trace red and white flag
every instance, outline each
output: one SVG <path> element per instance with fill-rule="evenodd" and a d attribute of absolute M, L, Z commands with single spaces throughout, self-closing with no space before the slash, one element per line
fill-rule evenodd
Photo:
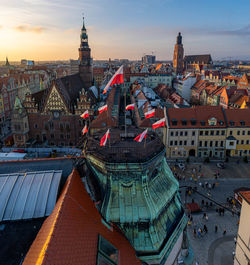
<path fill-rule="evenodd" d="M 110 138 L 109 131 L 109 129 L 108 129 L 104 136 L 101 138 L 100 146 L 105 146 L 108 138 Z"/>
<path fill-rule="evenodd" d="M 146 118 L 150 118 L 154 116 L 155 116 L 155 109 L 153 109 L 145 113 L 145 118 L 148 119 Z"/>
<path fill-rule="evenodd" d="M 126 106 L 126 110 L 134 110 L 135 104 L 131 104 Z"/>
<path fill-rule="evenodd" d="M 108 83 L 105 87 L 103 92 L 104 94 L 107 93 L 108 90 L 110 86 L 114 85 L 115 84 L 119 84 L 124 82 L 123 77 L 123 64 L 116 72 L 112 77 Z"/>
<path fill-rule="evenodd" d="M 159 127 L 164 127 L 166 123 L 166 122 L 165 118 L 162 119 L 156 122 L 152 125 L 152 128 L 155 129 Z"/>
<path fill-rule="evenodd" d="M 82 130 L 82 135 L 83 135 L 88 132 L 88 129 L 86 124 Z"/>
<path fill-rule="evenodd" d="M 98 109 L 99 113 L 102 113 L 103 111 L 107 111 L 107 105 L 103 105 L 105 106 L 101 107 Z"/>
<path fill-rule="evenodd" d="M 146 130 L 141 133 L 141 134 L 134 138 L 134 141 L 141 142 L 142 142 L 143 139 L 147 137 L 147 133 L 148 129 L 146 129 Z"/>
<path fill-rule="evenodd" d="M 89 114 L 87 109 L 83 114 L 80 115 L 81 118 L 85 119 L 89 117 Z"/>

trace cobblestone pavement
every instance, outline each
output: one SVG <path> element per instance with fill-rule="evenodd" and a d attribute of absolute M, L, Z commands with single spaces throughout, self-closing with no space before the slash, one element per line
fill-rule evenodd
<path fill-rule="evenodd" d="M 237 169 L 235 169 L 236 163 L 228 165 L 226 170 L 220 170 L 220 177 L 216 179 L 214 175 L 218 170 L 215 164 L 210 164 L 206 169 L 202 163 L 200 171 L 206 172 L 203 176 L 197 177 L 200 175 L 199 168 L 199 164 L 192 164 L 183 172 L 177 168 L 175 171 L 179 177 L 180 191 L 181 198 L 184 205 L 193 201 L 198 203 L 202 209 L 201 213 L 192 214 L 193 219 L 191 223 L 188 227 L 188 233 L 194 254 L 194 265 L 196 261 L 201 265 L 233 265 L 233 256 L 232 254 L 235 250 L 234 237 L 237 235 L 239 218 L 237 214 L 233 215 L 231 211 L 232 209 L 236 212 L 240 211 L 240 207 L 234 207 L 227 202 L 227 198 L 234 196 L 233 190 L 240 187 L 250 187 L 250 164 L 237 165 Z M 227 207 L 229 211 L 225 210 L 224 216 L 215 211 L 221 206 L 215 204 L 214 202 L 216 202 L 223 206 Z M 189 186 L 196 187 L 199 193 L 191 193 L 191 195 L 186 194 L 186 187 Z M 208 229 L 208 233 L 202 233 L 200 237 L 197 234 L 199 228 L 203 229 L 205 224 Z M 208 215 L 208 220 L 202 218 L 204 212 Z M 218 228 L 217 234 L 215 231 L 215 224 Z M 210 202 L 209 198 L 213 200 L 211 207 Z M 226 234 L 223 235 L 224 230 L 226 230 Z M 196 236 L 193 232 L 196 229 Z M 211 184 L 215 184 L 213 189 Z M 233 172 L 229 171 L 230 167 Z M 206 188 L 205 182 L 208 183 Z M 206 202 L 208 202 L 208 206 L 206 206 Z M 201 203 L 203 199 L 204 204 Z M 243 176 L 239 173 L 242 172 Z M 232 176 L 237 176 L 236 178 Z"/>

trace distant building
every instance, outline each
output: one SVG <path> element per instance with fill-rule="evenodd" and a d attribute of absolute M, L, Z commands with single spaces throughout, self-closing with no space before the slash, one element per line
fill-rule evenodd
<path fill-rule="evenodd" d="M 192 71 L 199 72 L 204 69 L 209 69 L 212 65 L 213 64 L 212 59 L 210 54 L 206 54 L 204 55 L 188 55 L 184 57 L 184 67 L 186 71 Z"/>
<path fill-rule="evenodd" d="M 234 261 L 234 265 L 249 265 L 250 261 L 250 248 L 249 250 L 250 242 L 250 231 L 249 227 L 250 213 L 250 191 L 243 191 L 239 193 L 241 198 L 242 198 L 242 204 L 241 211 L 240 220 L 237 238 L 235 256 Z"/>
<path fill-rule="evenodd" d="M 191 90 L 192 86 L 196 83 L 196 76 L 194 75 L 188 75 L 185 77 L 180 79 L 176 79 L 173 83 L 173 87 L 175 88 L 177 93 L 182 97 L 189 102 L 190 102 L 191 94 Z"/>
<path fill-rule="evenodd" d="M 179 75 L 183 74 L 183 62 L 184 50 L 182 42 L 182 37 L 180 32 L 179 32 L 175 46 L 174 51 L 173 61 L 173 65 L 174 71 L 175 71 L 177 75 Z"/>
<path fill-rule="evenodd" d="M 79 60 L 75 60 L 71 59 L 70 62 L 70 73 L 71 75 L 79 73 Z"/>
<path fill-rule="evenodd" d="M 156 60 L 156 56 L 152 55 L 144 55 L 142 58 L 142 63 L 145 64 L 154 64 Z"/>

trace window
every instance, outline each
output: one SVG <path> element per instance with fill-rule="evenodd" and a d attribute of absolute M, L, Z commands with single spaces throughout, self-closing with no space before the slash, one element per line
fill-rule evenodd
<path fill-rule="evenodd" d="M 176 131 L 175 134 L 175 136 L 178 136 L 178 131 Z"/>
<path fill-rule="evenodd" d="M 208 131 L 205 131 L 205 135 L 208 135 Z"/>
<path fill-rule="evenodd" d="M 244 126 L 245 125 L 245 121 L 240 121 L 241 126 Z"/>
<path fill-rule="evenodd" d="M 173 141 L 170 141 L 170 146 L 172 146 L 173 145 Z"/>
<path fill-rule="evenodd" d="M 225 135 L 225 131 L 223 129 L 221 132 L 221 135 Z"/>
<path fill-rule="evenodd" d="M 172 125 L 175 126 L 177 125 L 177 120 L 173 119 L 172 120 Z"/>
<path fill-rule="evenodd" d="M 118 251 L 114 246 L 101 236 L 99 236 L 98 249 L 98 256 L 97 265 L 107 265 L 118 264 Z"/>
<path fill-rule="evenodd" d="M 241 144 L 244 144 L 244 140 L 241 140 Z"/>
<path fill-rule="evenodd" d="M 199 144 L 200 147 L 202 147 L 202 141 L 200 141 Z"/>
<path fill-rule="evenodd" d="M 224 143 L 223 145 L 223 141 L 222 140 L 220 146 L 223 147 Z"/>
<path fill-rule="evenodd" d="M 216 135 L 219 135 L 219 130 L 217 130 L 216 133 Z"/>
<path fill-rule="evenodd" d="M 229 122 L 231 126 L 234 126 L 235 122 L 233 121 L 231 121 Z"/>
<path fill-rule="evenodd" d="M 240 131 L 238 129 L 237 134 L 238 135 L 240 135 Z"/>
<path fill-rule="evenodd" d="M 182 121 L 182 125 L 187 125 L 187 122 L 184 118 Z"/>
<path fill-rule="evenodd" d="M 194 140 L 192 140 L 191 143 L 191 145 L 194 145 Z"/>
<path fill-rule="evenodd" d="M 215 147 L 219 146 L 218 145 L 218 141 L 215 141 Z"/>
<path fill-rule="evenodd" d="M 192 136 L 195 136 L 195 131 L 192 131 Z"/>
<path fill-rule="evenodd" d="M 172 132 L 169 134 L 172 136 L 175 134 Z"/>
<path fill-rule="evenodd" d="M 246 144 L 249 144 L 249 140 L 246 140 Z"/>
<path fill-rule="evenodd" d="M 187 145 L 187 141 L 185 139 L 184 144 L 185 145 Z"/>
<path fill-rule="evenodd" d="M 64 139 L 64 135 L 62 134 L 60 134 L 60 139 Z"/>
<path fill-rule="evenodd" d="M 196 125 L 196 120 L 195 119 L 191 119 L 191 125 Z"/>
<path fill-rule="evenodd" d="M 233 131 L 230 131 L 230 135 L 233 135 Z"/>
<path fill-rule="evenodd" d="M 239 140 L 238 139 L 236 143 L 239 144 Z"/>
<path fill-rule="evenodd" d="M 181 142 L 180 140 L 179 145 L 182 145 L 182 141 Z"/>
<path fill-rule="evenodd" d="M 234 144 L 234 142 L 232 141 L 228 143 L 230 144 L 228 145 L 233 146 Z"/>
<path fill-rule="evenodd" d="M 211 130 L 210 135 L 214 135 L 214 131 L 212 131 Z"/>
<path fill-rule="evenodd" d="M 245 131 L 242 131 L 242 135 L 245 135 Z"/>
<path fill-rule="evenodd" d="M 62 123 L 60 123 L 59 127 L 62 132 L 64 128 L 64 127 Z"/>
<path fill-rule="evenodd" d="M 205 126 L 205 121 L 200 121 L 201 125 L 204 126 Z"/>
<path fill-rule="evenodd" d="M 200 135 L 203 135 L 203 131 L 200 131 Z"/>
<path fill-rule="evenodd" d="M 180 134 L 180 136 L 183 136 L 183 131 L 181 131 Z"/>
<path fill-rule="evenodd" d="M 204 146 L 207 147 L 207 141 L 205 141 Z"/>
<path fill-rule="evenodd" d="M 51 134 L 51 139 L 54 139 L 54 134 Z"/>
<path fill-rule="evenodd" d="M 176 147 L 178 143 L 176 142 L 178 141 L 175 141 L 175 145 Z"/>
<path fill-rule="evenodd" d="M 185 136 L 189 135 L 188 134 L 187 130 L 186 132 L 185 130 Z"/>
<path fill-rule="evenodd" d="M 70 139 L 70 134 L 67 134 L 67 139 Z"/>
<path fill-rule="evenodd" d="M 248 135 L 250 135 L 250 131 L 248 131 Z"/>
<path fill-rule="evenodd" d="M 213 145 L 213 141 L 210 141 L 210 147 L 214 146 Z"/>

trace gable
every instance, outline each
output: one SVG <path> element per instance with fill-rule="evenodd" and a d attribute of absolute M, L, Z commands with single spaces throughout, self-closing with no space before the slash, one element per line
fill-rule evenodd
<path fill-rule="evenodd" d="M 44 109 L 44 113 L 47 113 L 53 111 L 63 111 L 67 114 L 69 114 L 68 108 L 67 107 L 61 95 L 54 84 L 47 98 L 47 102 L 45 104 Z"/>

